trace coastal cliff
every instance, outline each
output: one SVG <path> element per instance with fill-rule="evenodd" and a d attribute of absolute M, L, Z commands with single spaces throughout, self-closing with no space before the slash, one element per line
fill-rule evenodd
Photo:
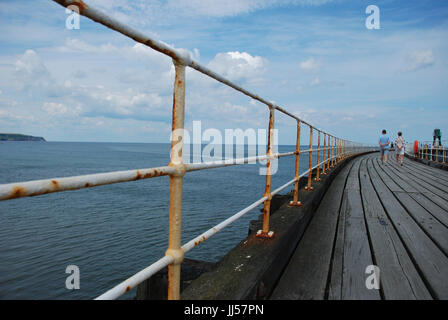
<path fill-rule="evenodd" d="M 20 134 L 2 133 L 0 133 L 0 141 L 41 141 L 45 142 L 46 140 L 42 137 L 38 137 Z"/>

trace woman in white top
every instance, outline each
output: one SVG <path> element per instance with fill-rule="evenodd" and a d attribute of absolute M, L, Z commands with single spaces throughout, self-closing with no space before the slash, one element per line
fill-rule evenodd
<path fill-rule="evenodd" d="M 403 165 L 404 157 L 404 149 L 405 141 L 403 137 L 402 136 L 402 132 L 398 132 L 398 136 L 395 140 L 396 152 L 396 160 L 398 164 L 400 161 L 401 166 Z"/>

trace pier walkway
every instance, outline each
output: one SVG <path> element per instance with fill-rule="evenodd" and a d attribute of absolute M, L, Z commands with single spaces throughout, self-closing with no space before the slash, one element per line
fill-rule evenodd
<path fill-rule="evenodd" d="M 270 299 L 448 299 L 448 172 L 434 168 L 406 159 L 403 166 L 398 166 L 392 158 L 386 165 L 380 164 L 378 153 L 374 153 L 355 158 L 335 178 L 320 204 L 272 294 Z M 368 289 L 365 282 L 373 272 L 368 267 L 373 265 L 379 267 L 380 289 Z"/>

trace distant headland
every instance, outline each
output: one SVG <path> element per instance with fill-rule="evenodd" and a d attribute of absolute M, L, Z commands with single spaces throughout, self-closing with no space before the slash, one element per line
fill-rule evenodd
<path fill-rule="evenodd" d="M 43 142 L 47 141 L 42 137 L 38 137 L 20 134 L 2 133 L 0 133 L 0 141 L 45 141 Z"/>

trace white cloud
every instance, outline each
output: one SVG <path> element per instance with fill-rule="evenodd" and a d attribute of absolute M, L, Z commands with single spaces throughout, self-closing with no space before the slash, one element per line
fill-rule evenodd
<path fill-rule="evenodd" d="M 408 70 L 410 71 L 414 71 L 432 66 L 435 62 L 435 58 L 433 53 L 430 49 L 425 51 L 421 51 L 412 53 L 410 57 L 410 65 Z"/>
<path fill-rule="evenodd" d="M 82 109 L 78 104 L 76 107 L 72 108 L 66 106 L 65 104 L 52 102 L 44 102 L 42 109 L 47 112 L 50 116 L 76 116 L 80 114 L 82 110 Z"/>
<path fill-rule="evenodd" d="M 310 86 L 317 86 L 321 84 L 321 80 L 319 78 L 315 78 L 315 79 L 311 81 Z"/>
<path fill-rule="evenodd" d="M 322 65 L 322 64 L 314 59 L 314 57 L 310 57 L 309 59 L 300 63 L 300 68 L 303 70 L 308 71 L 312 71 L 314 72 L 320 69 Z"/>
<path fill-rule="evenodd" d="M 37 53 L 33 50 L 30 49 L 25 51 L 25 53 L 19 56 L 14 63 L 15 70 L 14 75 L 14 81 L 13 85 L 20 91 L 27 92 L 31 94 L 40 94 L 44 93 L 48 96 L 56 97 L 57 96 L 61 96 L 67 93 L 66 89 L 62 86 L 59 85 L 51 75 L 49 71 Z"/>
<path fill-rule="evenodd" d="M 253 82 L 258 80 L 264 71 L 265 67 L 265 62 L 266 60 L 259 56 L 253 56 L 246 52 L 240 52 L 236 51 L 234 52 L 218 53 L 212 61 L 208 65 L 209 68 L 233 81 L 238 80 L 245 79 Z"/>
<path fill-rule="evenodd" d="M 29 49 L 25 51 L 25 53 L 18 58 L 15 63 L 15 68 L 16 74 L 25 76 L 31 79 L 36 79 L 48 75 L 48 71 L 40 58 L 34 50 Z"/>

